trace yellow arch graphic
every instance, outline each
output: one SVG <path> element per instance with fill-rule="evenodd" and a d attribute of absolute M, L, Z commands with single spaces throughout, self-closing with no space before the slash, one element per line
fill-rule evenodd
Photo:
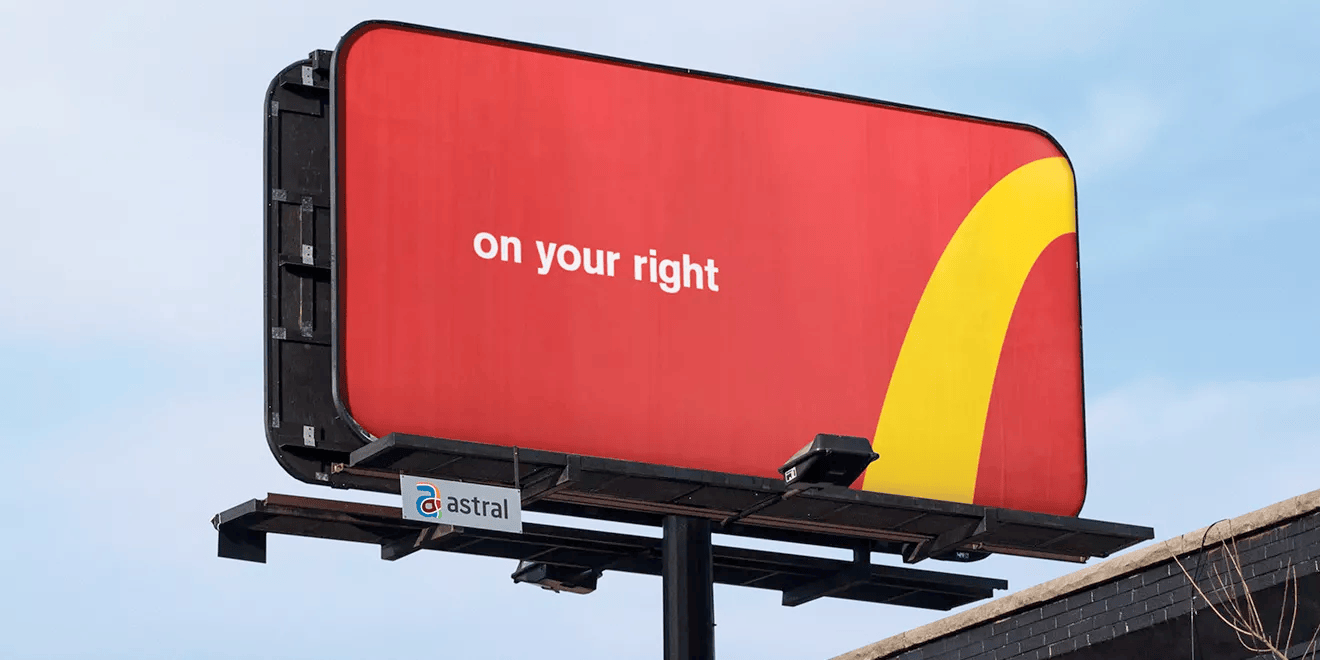
<path fill-rule="evenodd" d="M 1007 327 L 1028 274 L 1044 249 L 1059 236 L 1076 231 L 1074 180 L 1070 166 L 1063 157 L 1050 157 L 1022 165 L 995 184 L 976 204 L 955 233 L 938 262 L 919 301 L 894 368 L 872 445 L 880 457 L 866 472 L 862 487 L 867 490 L 970 503 L 973 499 L 988 406 Z"/>

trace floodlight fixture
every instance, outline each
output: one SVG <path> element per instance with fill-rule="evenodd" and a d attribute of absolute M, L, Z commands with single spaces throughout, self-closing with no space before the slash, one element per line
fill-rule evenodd
<path fill-rule="evenodd" d="M 546 590 L 583 594 L 591 593 L 596 589 L 598 574 L 594 571 L 547 564 L 541 562 L 521 561 L 512 576 L 513 582 L 535 584 Z"/>
<path fill-rule="evenodd" d="M 979 561 L 989 557 L 991 553 L 985 551 L 975 550 L 956 550 L 954 551 L 930 557 L 934 560 L 967 563 Z M 905 544 L 904 550 L 906 553 L 907 549 Z"/>
<path fill-rule="evenodd" d="M 783 476 L 786 483 L 791 484 L 796 482 L 821 483 L 847 487 L 860 477 L 868 465 L 880 456 L 872 450 L 869 440 L 861 437 L 826 434 L 817 434 L 813 440 L 796 453 L 778 470 Z"/>

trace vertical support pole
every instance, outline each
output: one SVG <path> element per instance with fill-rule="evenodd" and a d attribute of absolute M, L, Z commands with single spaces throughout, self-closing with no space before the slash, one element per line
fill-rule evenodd
<path fill-rule="evenodd" d="M 854 547 L 854 557 L 853 562 L 855 566 L 869 567 L 871 563 L 872 543 L 868 540 L 858 542 Z"/>
<path fill-rule="evenodd" d="M 713 568 L 710 520 L 671 515 L 664 518 L 663 533 L 663 590 L 664 660 L 714 660 L 714 621 Z"/>

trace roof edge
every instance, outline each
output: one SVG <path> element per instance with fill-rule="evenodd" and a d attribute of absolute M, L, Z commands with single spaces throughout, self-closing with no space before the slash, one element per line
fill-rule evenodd
<path fill-rule="evenodd" d="M 1219 521 L 1208 526 L 1144 547 L 1135 549 L 1102 562 L 1005 596 L 976 607 L 837 656 L 832 660 L 878 660 L 980 624 L 991 622 L 1024 610 L 1136 572 L 1199 550 L 1205 545 L 1243 536 L 1320 510 L 1320 489 L 1264 507 L 1226 521 Z"/>

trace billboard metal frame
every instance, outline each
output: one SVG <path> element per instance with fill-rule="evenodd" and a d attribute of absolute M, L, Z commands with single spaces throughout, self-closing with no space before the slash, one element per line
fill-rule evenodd
<path fill-rule="evenodd" d="M 337 354 L 336 237 L 338 233 L 332 87 L 335 52 L 319 50 L 277 74 L 265 98 L 265 414 L 267 442 L 280 465 L 299 481 L 344 489 L 399 493 L 399 473 L 519 488 L 525 510 L 662 527 L 663 540 L 532 524 L 524 536 L 478 530 L 457 530 L 403 520 L 397 508 L 271 495 L 216 515 L 220 556 L 264 562 L 266 533 L 287 534 L 380 544 L 386 560 L 427 549 L 511 558 L 573 568 L 584 576 L 611 569 L 665 576 L 666 657 L 713 657 L 712 581 L 782 590 L 785 606 L 829 596 L 946 609 L 990 596 L 1004 581 L 870 565 L 871 552 L 899 555 L 908 564 L 931 558 L 963 562 L 996 553 L 1079 562 L 1105 556 L 1154 537 L 1152 528 L 886 494 L 816 483 L 786 484 L 781 480 L 452 440 L 395 434 L 373 439 L 354 423 L 340 399 Z M 713 546 L 713 533 L 852 549 L 853 563 Z M 768 84 L 469 35 L 463 37 L 759 86 Z M 772 85 L 789 91 L 873 103 L 871 99 Z M 885 105 L 983 122 L 989 120 L 895 104 Z M 392 23 L 401 28 L 460 34 Z"/>
<path fill-rule="evenodd" d="M 535 486 L 553 470 L 562 477 L 578 465 L 592 466 L 597 481 L 583 485 L 561 484 L 526 503 L 534 510 L 619 521 L 659 525 L 667 514 L 695 515 L 719 522 L 724 533 L 845 547 L 858 537 L 879 541 L 878 551 L 904 555 L 911 561 L 971 549 L 1075 561 L 1111 553 L 1151 537 L 1149 528 L 808 484 L 790 488 L 778 480 L 399 434 L 370 440 L 341 412 L 329 387 L 334 372 L 333 217 L 333 167 L 330 86 L 333 52 L 315 50 L 308 59 L 286 68 L 272 81 L 267 97 L 265 190 L 266 212 L 266 395 L 268 444 L 279 462 L 292 476 L 308 483 L 397 493 L 399 472 L 510 486 Z M 989 512 L 1036 530 L 1019 538 L 1000 531 L 998 544 L 982 540 L 989 532 L 972 530 L 960 537 L 959 530 L 985 519 Z M 921 512 L 908 517 L 877 514 L 891 509 Z"/>
<path fill-rule="evenodd" d="M 382 560 L 397 561 L 423 549 L 534 562 L 562 569 L 582 582 L 592 584 L 605 570 L 658 576 L 696 562 L 670 562 L 679 552 L 669 552 L 664 539 L 609 532 L 527 523 L 522 534 L 404 521 L 398 508 L 268 493 L 265 498 L 246 502 L 214 516 L 212 522 L 219 533 L 221 557 L 264 563 L 267 559 L 267 534 L 311 537 L 380 545 Z M 991 596 L 994 590 L 1007 589 L 1006 581 L 901 567 L 871 565 L 865 544 L 857 547 L 860 558 L 848 561 L 718 545 L 712 545 L 713 583 L 782 591 L 784 606 L 796 606 L 824 596 L 828 597 L 939 610 L 947 610 Z M 682 535 L 667 535 L 672 546 Z M 566 590 L 578 586 L 579 582 L 564 582 Z"/>

